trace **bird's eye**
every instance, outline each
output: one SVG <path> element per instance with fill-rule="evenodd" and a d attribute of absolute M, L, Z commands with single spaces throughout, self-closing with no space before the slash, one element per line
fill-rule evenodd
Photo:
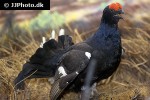
<path fill-rule="evenodd" d="M 123 10 L 121 8 L 119 11 L 118 9 L 118 14 L 124 14 Z"/>

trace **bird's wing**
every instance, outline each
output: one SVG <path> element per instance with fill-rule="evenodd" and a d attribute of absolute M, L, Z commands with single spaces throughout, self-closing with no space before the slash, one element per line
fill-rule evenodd
<path fill-rule="evenodd" d="M 75 72 L 74 72 L 70 74 L 55 81 L 51 89 L 50 96 L 51 100 L 57 100 L 58 98 L 64 90 L 65 89 L 66 89 L 69 84 L 77 77 L 79 73 Z"/>
<path fill-rule="evenodd" d="M 60 96 L 64 90 L 65 89 L 72 83 L 81 72 L 85 69 L 89 62 L 91 55 L 91 53 L 83 51 L 77 50 L 73 50 L 69 52 L 67 52 L 69 53 L 65 55 L 67 56 L 63 58 L 65 59 L 63 59 L 61 64 L 57 71 L 56 70 L 55 80 L 54 84 L 52 86 L 50 96 L 51 100 L 57 100 Z"/>

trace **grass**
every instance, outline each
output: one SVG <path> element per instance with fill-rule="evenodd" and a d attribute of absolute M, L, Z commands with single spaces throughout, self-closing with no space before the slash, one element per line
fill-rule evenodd
<path fill-rule="evenodd" d="M 100 94 L 99 100 L 143 100 L 149 97 L 150 97 L 150 61 L 150 33 L 149 35 L 150 29 L 149 30 L 150 24 L 150 17 L 149 19 L 150 14 L 146 16 L 148 17 L 143 17 L 138 15 L 137 18 L 141 18 L 140 22 L 136 22 L 132 20 L 132 18 L 127 16 L 127 18 L 125 22 L 121 22 L 119 26 L 120 26 L 120 30 L 122 34 L 122 45 L 125 50 L 125 53 L 122 58 L 122 61 L 117 71 L 113 75 L 113 76 L 108 79 L 98 83 L 98 84 L 97 88 Z M 27 34 L 29 35 L 17 37 L 16 39 L 11 39 L 8 37 L 4 35 L 3 36 L 0 40 L 2 44 L 8 44 L 6 45 L 2 45 L 0 49 L 0 55 L 3 55 L 0 59 L 0 88 L 1 86 L 0 93 L 0 100 L 49 100 L 49 92 L 51 87 L 50 84 L 47 79 L 37 79 L 27 80 L 26 82 L 27 84 L 26 89 L 27 90 L 15 92 L 14 89 L 13 81 L 18 74 L 21 70 L 22 66 L 35 51 L 39 46 L 41 41 L 33 36 L 32 34 Z M 69 93 L 65 95 L 63 99 L 68 100 L 77 100 L 78 96 L 74 93 Z M 68 26 L 69 30 L 77 34 L 72 38 L 78 42 L 82 40 L 82 38 L 78 32 L 77 29 L 73 30 Z M 139 23 L 143 27 L 135 27 L 135 23 Z M 46 37 L 49 38 L 49 34 L 46 34 Z M 134 15 L 134 19 L 136 19 L 135 16 Z M 18 41 L 20 42 L 16 42 L 16 40 Z"/>

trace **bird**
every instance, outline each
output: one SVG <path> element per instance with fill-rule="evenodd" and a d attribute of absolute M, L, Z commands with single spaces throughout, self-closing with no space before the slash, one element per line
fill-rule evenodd
<path fill-rule="evenodd" d="M 110 4 L 104 8 L 102 16 L 98 30 L 95 33 L 85 40 L 79 43 L 75 44 L 71 42 L 71 46 L 69 41 L 67 44 L 68 46 L 63 47 L 64 43 L 63 41 L 60 47 L 58 44 L 60 44 L 60 43 L 54 40 L 50 40 L 44 44 L 50 52 L 54 52 L 54 56 L 52 53 L 47 54 L 48 52 L 41 51 L 41 52 L 37 50 L 38 53 L 41 58 L 46 55 L 43 60 L 41 59 L 35 59 L 39 57 L 34 58 L 34 54 L 30 59 L 31 59 L 30 63 L 35 64 L 39 63 L 38 64 L 42 65 L 42 66 L 34 68 L 26 67 L 26 70 L 23 69 L 24 73 L 31 72 L 33 71 L 28 69 L 38 69 L 39 73 L 35 73 L 35 77 L 41 77 L 40 72 L 45 74 L 43 76 L 43 77 L 47 77 L 49 73 L 49 77 L 53 77 L 54 79 L 50 92 L 50 99 L 53 100 L 57 100 L 61 98 L 64 94 L 67 91 L 71 90 L 75 92 L 79 92 L 83 90 L 84 88 L 84 84 L 86 76 L 89 72 L 88 69 L 94 66 L 90 66 L 93 62 L 94 60 L 94 65 L 95 69 L 90 82 L 90 87 L 92 87 L 96 83 L 111 76 L 117 69 L 121 61 L 122 50 L 121 37 L 121 33 L 119 32 L 118 23 L 120 19 L 123 19 L 122 14 L 124 14 L 123 9 L 121 4 L 117 2 Z M 46 67 L 43 62 L 48 62 L 48 66 Z M 15 84 L 16 83 L 21 79 L 19 79 L 17 76 Z M 30 77 L 34 77 L 34 75 Z"/>

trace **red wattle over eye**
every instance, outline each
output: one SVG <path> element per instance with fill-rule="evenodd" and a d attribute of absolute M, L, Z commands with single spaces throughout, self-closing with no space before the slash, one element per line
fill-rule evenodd
<path fill-rule="evenodd" d="M 122 7 L 120 3 L 113 3 L 109 5 L 109 9 L 114 9 L 112 10 L 119 11 L 117 10 L 122 9 Z"/>

